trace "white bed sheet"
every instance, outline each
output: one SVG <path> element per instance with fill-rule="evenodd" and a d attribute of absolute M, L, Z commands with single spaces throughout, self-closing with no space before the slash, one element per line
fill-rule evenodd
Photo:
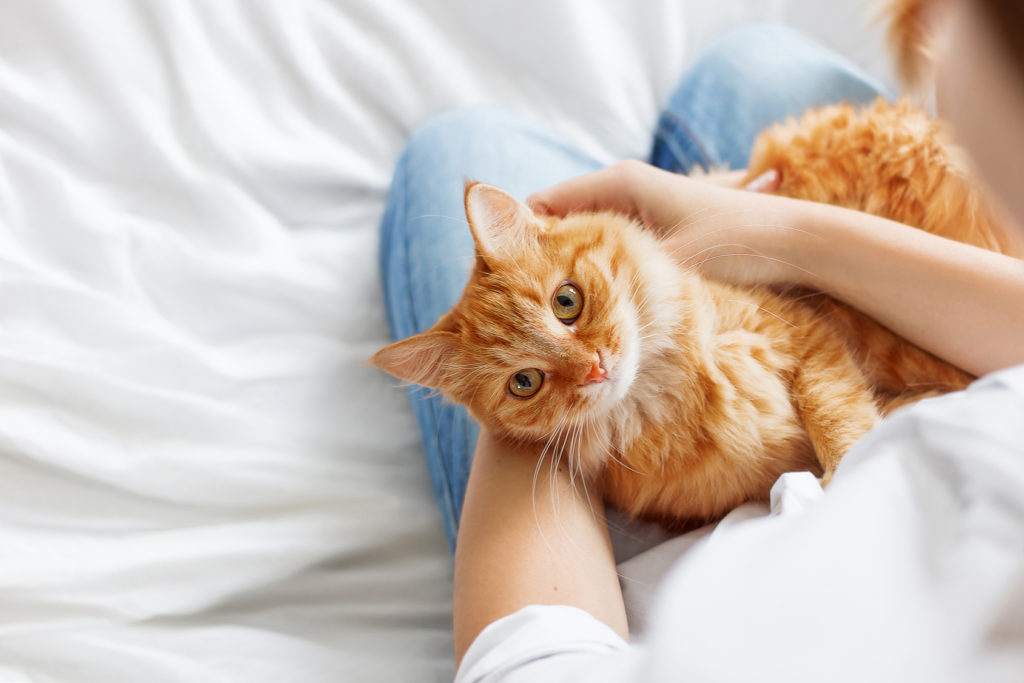
<path fill-rule="evenodd" d="M 363 361 L 388 340 L 376 262 L 377 229 L 393 165 L 410 130 L 433 113 L 462 104 L 492 101 L 532 113 L 602 160 L 645 155 L 659 108 L 695 51 L 729 26 L 758 18 L 789 20 L 886 79 L 878 31 L 868 27 L 863 2 L 794 0 L 718 2 L 534 0 L 512 3 L 422 1 L 64 0 L 3 0 L 0 11 L 0 681 L 418 681 L 451 679 L 450 565 L 406 394 Z"/>

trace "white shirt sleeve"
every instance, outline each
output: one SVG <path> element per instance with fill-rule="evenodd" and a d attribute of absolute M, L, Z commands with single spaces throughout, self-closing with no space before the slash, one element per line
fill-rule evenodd
<path fill-rule="evenodd" d="M 455 683 L 510 683 L 542 681 L 621 681 L 634 660 L 636 653 L 630 653 L 629 645 L 609 627 L 581 609 L 558 605 L 531 605 L 496 621 L 482 631 L 467 650 L 456 676 Z"/>

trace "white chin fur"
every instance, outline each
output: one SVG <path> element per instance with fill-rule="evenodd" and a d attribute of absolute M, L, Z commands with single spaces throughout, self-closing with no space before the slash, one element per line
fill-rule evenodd
<path fill-rule="evenodd" d="M 638 371 L 640 353 L 638 340 L 634 338 L 628 346 L 620 361 L 614 388 L 613 399 L 616 403 L 624 399 L 632 385 Z"/>
<path fill-rule="evenodd" d="M 609 369 L 610 379 L 603 388 L 605 393 L 602 408 L 609 409 L 624 399 L 628 393 L 636 377 L 639 365 L 640 347 L 636 319 L 630 316 L 622 316 L 623 320 L 628 322 L 630 328 L 624 339 L 623 350 L 614 367 Z"/>

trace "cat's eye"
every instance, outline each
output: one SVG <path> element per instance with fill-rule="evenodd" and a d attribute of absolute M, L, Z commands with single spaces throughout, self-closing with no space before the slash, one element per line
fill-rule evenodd
<path fill-rule="evenodd" d="M 508 390 L 515 396 L 521 398 L 528 398 L 537 393 L 543 384 L 544 374 L 538 369 L 531 368 L 521 370 L 512 375 L 508 383 Z"/>
<path fill-rule="evenodd" d="M 571 284 L 565 283 L 558 288 L 552 298 L 552 309 L 556 317 L 564 323 L 569 324 L 573 323 L 579 316 L 581 312 L 583 304 L 583 295 L 576 287 Z"/>

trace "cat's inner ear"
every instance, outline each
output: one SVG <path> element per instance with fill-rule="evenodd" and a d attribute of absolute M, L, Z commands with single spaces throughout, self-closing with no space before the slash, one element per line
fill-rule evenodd
<path fill-rule="evenodd" d="M 448 375 L 447 366 L 458 344 L 458 337 L 451 332 L 437 331 L 424 333 L 392 344 L 375 353 L 370 359 L 371 364 L 403 380 L 433 388 L 442 388 Z"/>
<path fill-rule="evenodd" d="M 534 239 L 543 231 L 543 225 L 526 205 L 502 190 L 486 184 L 467 182 L 465 194 L 465 207 L 468 221 L 479 252 L 485 258 L 502 259 L 526 241 Z"/>

